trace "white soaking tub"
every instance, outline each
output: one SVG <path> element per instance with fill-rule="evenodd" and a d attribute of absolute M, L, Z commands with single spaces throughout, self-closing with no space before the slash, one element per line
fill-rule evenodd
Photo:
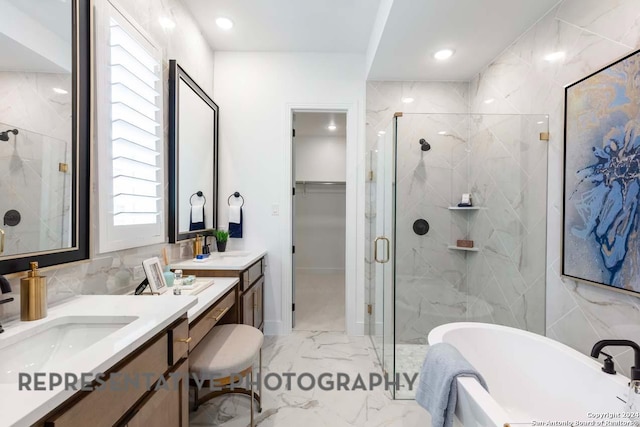
<path fill-rule="evenodd" d="M 609 425 L 628 425 L 630 420 L 618 417 L 624 410 L 628 392 L 628 378 L 620 374 L 610 375 L 601 371 L 602 363 L 554 340 L 532 333 L 509 327 L 479 323 L 451 323 L 433 329 L 427 338 L 430 345 L 445 342 L 457 348 L 462 354 L 484 377 L 488 385 L 489 393 L 473 378 L 458 378 L 458 401 L 455 413 L 457 418 L 465 427 L 490 426 L 502 427 L 508 424 L 512 427 L 529 424 L 548 427 L 577 425 L 603 427 Z"/>

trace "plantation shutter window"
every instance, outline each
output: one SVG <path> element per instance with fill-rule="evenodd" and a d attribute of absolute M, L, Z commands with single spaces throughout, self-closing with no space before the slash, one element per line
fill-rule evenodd
<path fill-rule="evenodd" d="M 98 101 L 98 152 L 100 223 L 98 252 L 106 252 L 164 242 L 164 152 L 163 133 L 162 60 L 161 51 L 137 24 L 109 1 L 105 1 L 100 16 L 106 24 L 97 26 L 104 29 L 98 34 L 97 59 Z"/>

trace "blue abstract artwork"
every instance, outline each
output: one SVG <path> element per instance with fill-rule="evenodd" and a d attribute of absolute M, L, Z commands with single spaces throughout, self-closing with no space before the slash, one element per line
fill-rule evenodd
<path fill-rule="evenodd" d="M 609 66 L 567 87 L 565 93 L 565 147 L 562 274 L 566 276 L 588 282 L 640 293 L 640 213 L 639 209 L 640 195 L 640 50 Z"/>

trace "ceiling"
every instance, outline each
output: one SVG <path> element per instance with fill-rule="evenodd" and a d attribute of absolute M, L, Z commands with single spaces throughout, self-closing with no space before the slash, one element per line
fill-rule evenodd
<path fill-rule="evenodd" d="M 48 0 L 6 0 L 11 4 L 55 34 L 65 41 L 72 42 L 72 33 L 71 29 L 72 21 L 72 3 L 68 0 L 60 0 L 56 1 Z"/>
<path fill-rule="evenodd" d="M 295 115 L 294 127 L 296 131 L 296 137 L 305 136 L 334 136 L 346 137 L 346 113 L 305 112 L 296 112 Z M 329 130 L 328 125 L 333 124 L 337 127 L 334 131 Z"/>
<path fill-rule="evenodd" d="M 72 3 L 68 0 L 0 0 L 0 15 L 6 23 L 0 27 L 0 55 L 3 59 L 0 63 L 0 71 L 38 72 L 47 73 L 69 73 L 71 68 L 72 54 Z"/>
<path fill-rule="evenodd" d="M 194 17 L 213 50 L 218 51 L 269 51 L 365 53 L 380 0 L 187 0 L 183 2 Z M 235 23 L 234 27 L 228 31 L 220 30 L 214 22 L 219 17 L 227 17 Z"/>
<path fill-rule="evenodd" d="M 394 0 L 368 76 L 368 80 L 469 80 L 556 4 L 557 0 Z M 440 62 L 432 58 L 435 52 L 445 48 L 454 49 L 456 54 L 448 60 Z"/>
<path fill-rule="evenodd" d="M 44 56 L 26 47 L 22 44 L 0 32 L 0 54 L 3 58 L 0 64 L 0 71 L 29 72 L 54 73 L 64 73 L 68 71 L 58 65 Z"/>

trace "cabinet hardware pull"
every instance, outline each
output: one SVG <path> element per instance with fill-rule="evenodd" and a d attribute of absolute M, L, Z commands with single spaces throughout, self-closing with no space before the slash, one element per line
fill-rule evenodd
<path fill-rule="evenodd" d="M 177 342 L 186 343 L 188 344 L 189 343 L 192 341 L 192 337 L 190 337 L 186 338 L 178 339 Z"/>
<path fill-rule="evenodd" d="M 230 307 L 226 307 L 228 308 L 223 309 L 220 311 L 217 312 L 220 313 L 216 316 L 209 316 L 208 318 L 212 320 L 217 321 L 219 320 L 229 311 Z"/>

